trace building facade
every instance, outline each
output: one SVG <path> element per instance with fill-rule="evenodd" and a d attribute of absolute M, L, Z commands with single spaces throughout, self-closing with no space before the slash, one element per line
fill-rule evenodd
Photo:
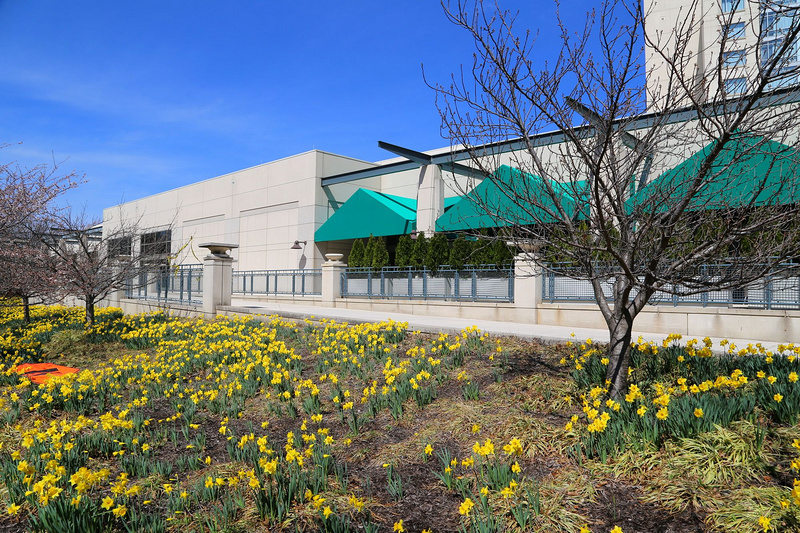
<path fill-rule="evenodd" d="M 644 0 L 648 99 L 651 109 L 655 110 L 676 84 L 686 83 L 699 101 L 713 101 L 716 96 L 731 97 L 749 92 L 759 80 L 760 73 L 768 67 L 785 42 L 800 11 L 800 2 L 768 0 Z M 772 73 L 767 89 L 771 90 L 794 85 L 800 80 L 798 47 L 796 41 L 791 43 Z"/>

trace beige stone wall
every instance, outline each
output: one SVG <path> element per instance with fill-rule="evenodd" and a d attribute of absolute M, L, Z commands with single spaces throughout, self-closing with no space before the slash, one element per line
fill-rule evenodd
<path fill-rule="evenodd" d="M 742 0 L 739 9 L 732 12 L 723 12 L 720 0 L 644 0 L 646 33 L 659 49 L 664 50 L 668 58 L 676 58 L 676 35 L 688 36 L 685 52 L 684 81 L 694 87 L 694 93 L 701 101 L 716 93 L 719 87 L 718 81 L 720 76 L 724 79 L 743 77 L 753 78 L 757 70 L 756 52 L 760 27 L 759 1 L 753 0 Z M 659 103 L 670 92 L 668 70 L 664 57 L 655 51 L 654 46 L 647 46 L 645 50 L 647 71 L 648 107 L 652 110 L 659 109 Z M 744 35 L 725 42 L 724 51 L 746 50 L 746 61 L 744 65 L 719 68 L 720 45 L 723 27 L 728 23 L 745 23 Z"/>
<path fill-rule="evenodd" d="M 104 211 L 104 231 L 108 234 L 121 224 L 138 226 L 140 233 L 172 227 L 172 250 L 178 264 L 199 264 L 207 251 L 198 246 L 205 242 L 226 242 L 240 245 L 232 253 L 236 270 L 314 268 L 324 261 L 324 251 L 313 243 L 314 232 L 328 217 L 330 202 L 320 186 L 321 177 L 369 167 L 370 163 L 315 150 L 203 181 L 109 208 Z M 290 249 L 295 240 L 309 241 L 303 250 Z M 346 189 L 337 200 L 344 202 L 349 196 Z"/>
<path fill-rule="evenodd" d="M 706 336 L 735 339 L 754 339 L 785 343 L 800 342 L 800 311 L 779 311 L 756 309 L 742 309 L 722 307 L 713 308 L 692 307 L 648 306 L 636 319 L 634 329 L 636 333 L 651 333 L 660 334 L 679 333 L 685 337 L 702 339 Z M 395 314 L 409 314 L 413 315 L 532 324 L 539 324 L 579 329 L 584 328 L 605 329 L 606 325 L 598 308 L 591 304 L 541 304 L 538 309 L 517 307 L 512 303 L 485 303 L 406 300 L 376 300 L 348 298 L 335 300 L 333 308 L 373 311 L 384 313 L 389 317 Z M 277 296 L 273 297 L 251 297 L 252 302 L 262 301 L 292 303 L 324 307 L 328 305 L 316 298 L 292 298 Z M 236 314 L 233 308 L 225 308 L 221 313 Z"/>

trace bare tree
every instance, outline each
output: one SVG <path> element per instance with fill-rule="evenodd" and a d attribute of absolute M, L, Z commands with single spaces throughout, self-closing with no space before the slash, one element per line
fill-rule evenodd
<path fill-rule="evenodd" d="M 96 305 L 115 291 L 124 289 L 137 282 L 139 275 L 152 269 L 148 250 L 135 249 L 134 240 L 140 233 L 138 224 L 130 222 L 118 222 L 112 230 L 102 228 L 102 221 L 87 218 L 83 212 L 77 214 L 67 211 L 54 220 L 54 225 L 39 233 L 42 242 L 57 261 L 63 293 L 76 297 L 85 303 L 85 320 L 87 327 L 94 324 Z"/>
<path fill-rule="evenodd" d="M 669 31 L 655 31 L 646 23 L 653 1 L 604 1 L 598 12 L 589 14 L 584 28 L 573 34 L 559 21 L 562 39 L 560 55 L 539 68 L 534 36 L 514 30 L 515 15 L 477 1 L 445 5 L 449 21 L 470 33 L 477 49 L 471 67 L 452 77 L 450 85 L 434 84 L 444 130 L 454 145 L 466 146 L 473 165 L 491 177 L 497 195 L 470 195 L 481 212 L 492 217 L 495 226 L 504 227 L 503 238 L 523 243 L 540 242 L 572 266 L 569 275 L 590 281 L 596 301 L 610 331 L 607 378 L 613 397 L 625 393 L 634 320 L 657 293 L 690 294 L 741 287 L 781 268 L 800 253 L 800 181 L 797 177 L 800 99 L 795 89 L 773 90 L 797 78 L 797 40 L 800 22 L 796 9 L 771 0 L 749 1 L 737 17 L 747 16 L 746 26 L 759 37 L 748 45 L 726 30 L 714 39 L 701 36 L 708 2 L 688 4 Z M 767 46 L 766 12 L 779 20 L 782 39 Z M 732 52 L 751 58 L 746 68 L 727 68 Z M 714 16 L 722 12 L 724 31 L 735 19 L 716 4 Z M 705 264 L 725 263 L 711 273 Z M 503 162 L 515 169 L 497 172 Z"/>

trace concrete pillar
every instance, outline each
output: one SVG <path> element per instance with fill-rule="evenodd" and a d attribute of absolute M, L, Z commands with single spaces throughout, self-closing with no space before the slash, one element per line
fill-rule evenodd
<path fill-rule="evenodd" d="M 231 305 L 232 283 L 232 268 L 233 258 L 226 252 L 239 246 L 235 245 L 219 243 L 207 243 L 198 245 L 202 248 L 207 248 L 210 253 L 204 257 L 203 284 L 203 293 L 202 297 L 204 318 L 210 320 L 216 317 L 217 306 Z"/>
<path fill-rule="evenodd" d="M 432 236 L 435 232 L 436 221 L 444 212 L 444 183 L 442 177 L 441 168 L 437 165 L 426 165 L 421 167 L 417 198 L 417 213 L 416 230 L 424 233 L 426 237 Z"/>
<path fill-rule="evenodd" d="M 333 306 L 335 300 L 341 297 L 341 278 L 343 270 L 348 266 L 341 261 L 343 254 L 330 253 L 325 255 L 327 261 L 322 264 L 322 302 Z"/>
<path fill-rule="evenodd" d="M 121 256 L 111 261 L 112 277 L 116 281 L 114 289 L 108 295 L 107 299 L 109 307 L 120 307 L 122 301 L 125 297 L 125 293 L 128 282 L 128 274 L 125 273 L 133 270 L 128 266 L 131 259 L 129 256 Z"/>
<path fill-rule="evenodd" d="M 538 263 L 538 256 L 534 253 L 528 252 L 524 252 L 514 257 L 514 301 L 515 307 L 525 310 L 530 310 L 534 323 L 538 323 L 538 310 L 542 301 L 542 286 L 543 270 Z"/>

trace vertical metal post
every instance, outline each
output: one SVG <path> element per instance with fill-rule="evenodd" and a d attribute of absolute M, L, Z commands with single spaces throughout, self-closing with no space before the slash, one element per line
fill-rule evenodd
<path fill-rule="evenodd" d="M 414 295 L 413 290 L 413 276 L 411 267 L 409 267 L 408 270 L 408 294 L 409 298 L 413 298 Z M 800 301 L 800 297 L 799 296 L 798 301 Z"/>
<path fill-rule="evenodd" d="M 772 285 L 772 278 L 771 274 L 768 274 L 765 281 L 765 288 L 766 306 L 767 310 L 772 309 L 773 304 L 772 300 L 773 296 Z"/>
<path fill-rule="evenodd" d="M 423 300 L 427 300 L 427 283 L 428 269 L 424 266 L 422 271 L 423 277 Z"/>
<path fill-rule="evenodd" d="M 509 292 L 509 301 L 514 303 L 515 297 L 515 274 L 513 268 L 509 272 L 509 282 L 508 286 Z"/>
<path fill-rule="evenodd" d="M 294 272 L 292 272 L 292 288 L 291 292 L 293 295 L 296 294 L 296 273 Z"/>
<path fill-rule="evenodd" d="M 460 279 L 459 272 L 456 268 L 456 270 L 454 270 L 454 300 L 459 302 L 460 298 Z"/>
<path fill-rule="evenodd" d="M 179 293 L 179 301 L 183 302 L 184 292 L 184 282 L 185 284 L 184 277 L 184 270 L 183 268 L 179 268 L 179 276 L 180 282 L 179 284 L 180 288 Z"/>
<path fill-rule="evenodd" d="M 701 297 L 702 307 L 707 307 L 708 301 L 708 292 L 702 292 Z M 701 265 L 701 270 L 704 280 L 707 276 L 708 266 L 706 265 Z"/>
<path fill-rule="evenodd" d="M 384 268 L 381 268 L 380 275 L 380 293 L 381 299 L 384 299 L 386 294 L 385 287 L 385 275 Z"/>
<path fill-rule="evenodd" d="M 476 301 L 477 297 L 477 270 L 473 269 L 472 271 L 471 288 L 471 293 L 472 301 Z"/>

